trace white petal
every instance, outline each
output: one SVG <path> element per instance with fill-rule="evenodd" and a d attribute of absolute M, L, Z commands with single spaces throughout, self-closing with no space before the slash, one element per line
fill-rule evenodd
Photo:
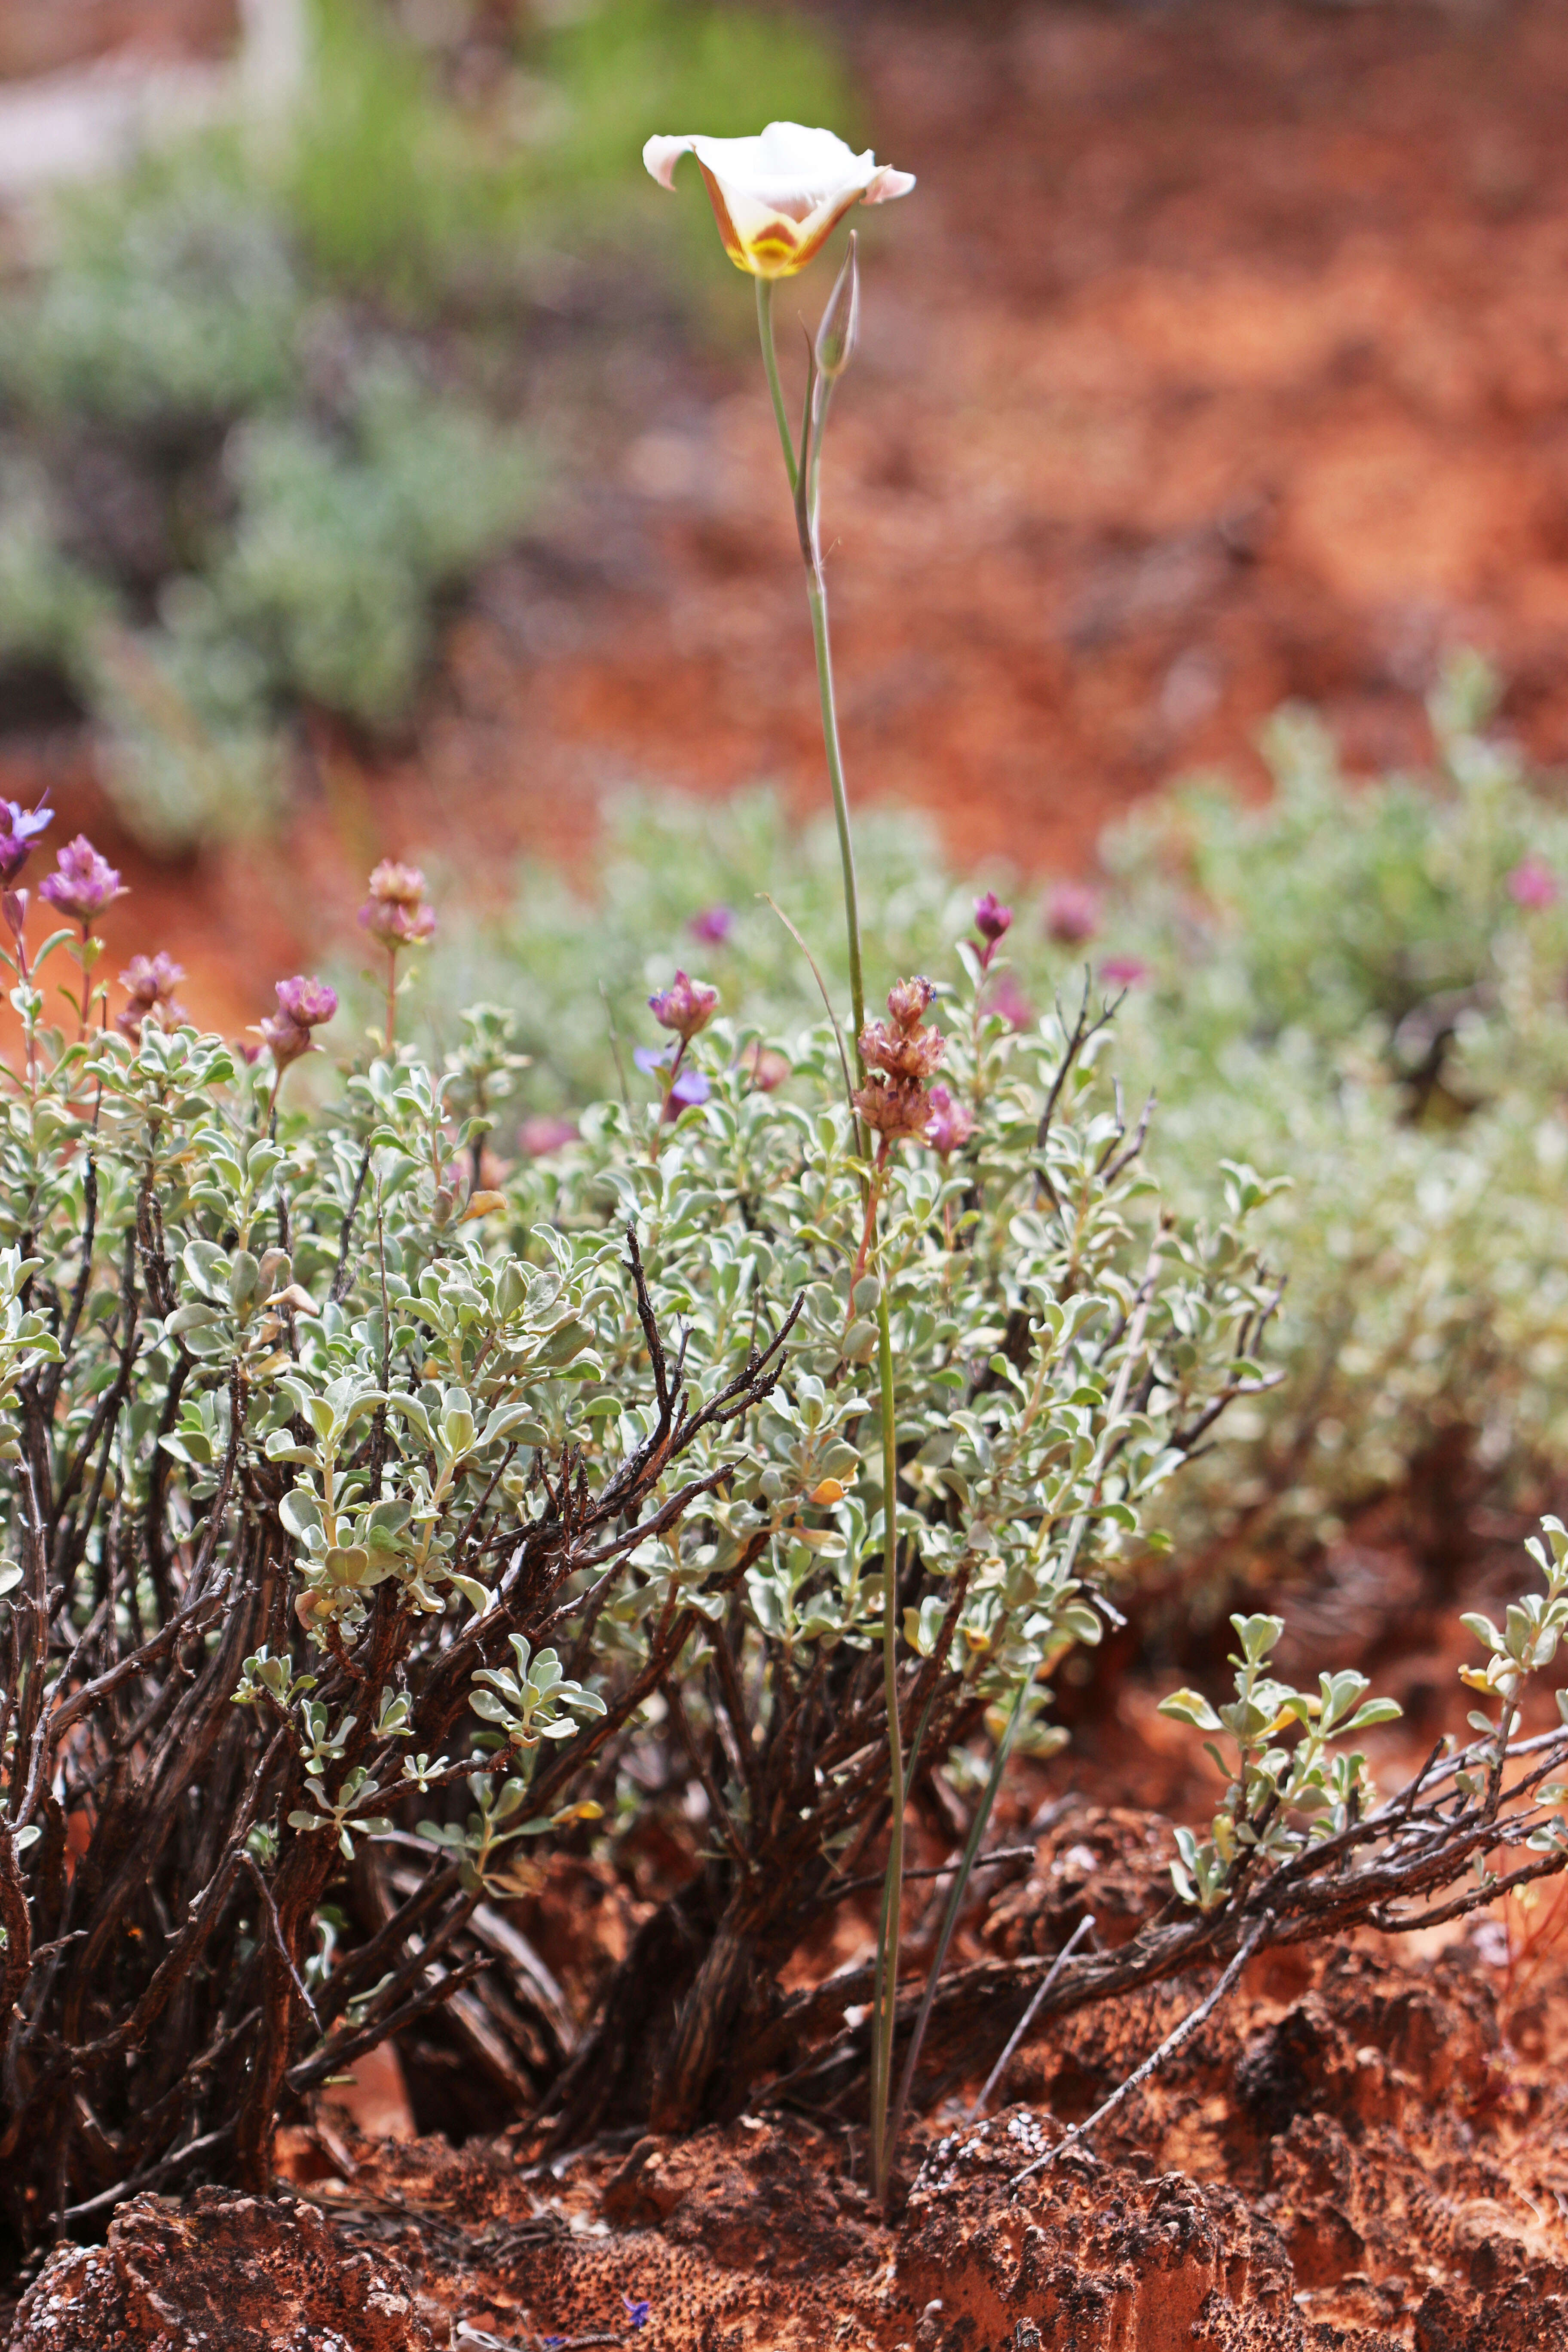
<path fill-rule="evenodd" d="M 793 124 L 773 123 L 760 137 L 742 139 L 694 138 L 691 148 L 723 186 L 765 206 L 815 206 L 851 189 L 862 189 L 877 173 L 876 158 L 869 150 L 858 156 L 833 133 Z"/>
<path fill-rule="evenodd" d="M 916 175 L 884 165 L 877 173 L 865 190 L 863 200 L 868 205 L 900 198 L 911 192 L 916 184 Z"/>
<path fill-rule="evenodd" d="M 647 140 L 643 151 L 643 161 L 647 171 L 665 189 L 673 190 L 675 165 L 681 156 L 693 150 L 693 138 L 655 135 Z"/>

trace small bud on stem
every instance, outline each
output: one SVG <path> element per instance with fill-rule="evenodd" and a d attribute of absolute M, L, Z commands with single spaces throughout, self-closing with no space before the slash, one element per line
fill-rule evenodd
<path fill-rule="evenodd" d="M 823 313 L 816 340 L 815 352 L 817 373 L 826 383 L 832 383 L 843 373 L 853 359 L 858 340 L 859 292 L 857 233 L 851 230 L 847 256 Z"/>

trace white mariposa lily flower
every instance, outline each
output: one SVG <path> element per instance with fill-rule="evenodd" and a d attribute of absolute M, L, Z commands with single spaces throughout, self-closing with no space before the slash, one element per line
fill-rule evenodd
<path fill-rule="evenodd" d="M 879 164 L 870 150 L 858 155 L 833 132 L 788 122 L 773 122 L 758 137 L 718 139 L 699 135 L 651 137 L 642 152 L 646 168 L 663 187 L 673 190 L 675 164 L 687 152 L 694 154 L 701 169 L 725 248 L 737 267 L 758 278 L 773 279 L 796 275 L 816 253 L 842 217 L 856 203 L 879 204 L 907 194 L 915 185 L 914 175 Z"/>

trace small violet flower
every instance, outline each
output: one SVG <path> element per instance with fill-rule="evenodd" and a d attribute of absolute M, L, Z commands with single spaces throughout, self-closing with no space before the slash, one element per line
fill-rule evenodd
<path fill-rule="evenodd" d="M 174 996 L 178 983 L 185 977 L 184 970 L 161 950 L 152 959 L 138 953 L 119 978 L 128 992 L 129 1003 L 116 1017 L 116 1026 L 134 1042 L 140 1039 L 144 1021 L 153 1019 L 161 1027 L 182 1022 L 188 1016 Z"/>
<path fill-rule="evenodd" d="M 373 870 L 368 882 L 369 897 L 358 914 L 360 924 L 384 946 L 393 950 L 430 939 L 437 928 L 437 916 L 426 899 L 426 878 L 421 869 L 385 859 Z"/>
<path fill-rule="evenodd" d="M 15 802 L 0 801 L 0 887 L 9 888 L 22 871 L 36 838 L 52 822 L 53 813 L 46 804 L 29 813 Z"/>
<path fill-rule="evenodd" d="M 1069 880 L 1053 884 L 1045 902 L 1045 928 L 1049 938 L 1057 943 L 1068 946 L 1081 945 L 1095 935 L 1100 926 L 1100 911 L 1098 895 L 1088 887 Z"/>
<path fill-rule="evenodd" d="M 691 918 L 687 927 L 691 937 L 706 945 L 721 945 L 727 940 L 732 929 L 735 919 L 733 909 L 722 904 L 715 904 L 701 910 Z"/>
<path fill-rule="evenodd" d="M 639 2330 L 647 2325 L 650 2313 L 651 2306 L 648 2299 L 623 2296 L 622 2300 L 627 2315 L 628 2324 L 633 2330 Z"/>
<path fill-rule="evenodd" d="M 999 902 L 994 891 L 988 890 L 974 902 L 974 925 L 985 943 L 981 955 L 982 969 L 989 967 L 997 945 L 1013 923 L 1013 910 Z"/>
<path fill-rule="evenodd" d="M 274 1063 L 279 1073 L 295 1060 L 315 1049 L 310 1030 L 331 1020 L 338 1009 L 337 992 L 328 984 L 315 979 L 299 975 L 276 984 L 278 1012 L 259 1024 L 260 1034 L 271 1051 Z"/>
<path fill-rule="evenodd" d="M 647 1002 L 656 1020 L 688 1043 L 709 1024 L 720 1001 L 718 989 L 689 978 L 684 971 L 678 971 L 670 986 L 649 996 Z"/>
<path fill-rule="evenodd" d="M 669 1089 L 664 1115 L 667 1119 L 675 1119 L 685 1108 L 700 1106 L 710 1098 L 711 1089 L 708 1078 L 696 1069 L 688 1069 L 678 1076 Z"/>
<path fill-rule="evenodd" d="M 79 835 L 58 853 L 58 870 L 45 877 L 39 886 L 39 896 L 64 914 L 88 928 L 116 898 L 127 894 L 118 871 L 109 865 L 84 835 Z"/>
<path fill-rule="evenodd" d="M 967 1142 L 974 1130 L 974 1116 L 968 1107 L 954 1098 L 943 1084 L 931 1087 L 926 1098 L 930 1115 L 924 1129 L 924 1138 L 928 1144 L 944 1159 Z"/>
<path fill-rule="evenodd" d="M 1538 856 L 1531 853 L 1507 877 L 1507 888 L 1517 906 L 1528 910 L 1541 910 L 1554 905 L 1559 896 L 1558 883 L 1550 867 Z"/>
<path fill-rule="evenodd" d="M 1147 976 L 1150 968 L 1146 962 L 1135 956 L 1122 955 L 1107 958 L 1100 967 L 1101 978 L 1111 984 L 1126 988 L 1136 984 Z"/>

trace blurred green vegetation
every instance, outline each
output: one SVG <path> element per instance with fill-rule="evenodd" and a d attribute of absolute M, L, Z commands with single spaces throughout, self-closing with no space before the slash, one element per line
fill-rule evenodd
<path fill-rule="evenodd" d="M 405 723 L 436 656 L 445 607 L 526 522 L 545 463 L 531 438 L 524 393 L 533 256 L 568 250 L 666 281 L 681 304 L 682 249 L 697 208 L 661 202 L 639 165 L 647 134 L 689 122 L 718 132 L 760 127 L 760 112 L 849 121 L 842 72 L 819 35 L 775 10 L 616 0 L 549 21 L 458 5 L 420 41 L 374 0 L 312 0 L 313 62 L 297 119 L 281 140 L 209 136 L 146 163 L 123 182 L 65 194 L 54 206 L 46 252 L 26 279 L 0 297 L 0 677 L 69 696 L 96 730 L 106 782 L 144 838 L 170 845 L 263 819 L 288 784 L 291 728 L 310 705 L 379 734 Z"/>
<path fill-rule="evenodd" d="M 712 135 L 744 135 L 772 117 L 848 126 L 855 112 L 844 69 L 820 31 L 779 7 L 689 5 L 689 0 L 601 0 L 601 5 L 517 17 L 512 57 L 476 107 L 459 109 L 443 91 L 442 45 L 421 51 L 372 0 L 315 0 L 318 71 L 281 182 L 289 212 L 315 263 L 330 278 L 428 310 L 452 293 L 506 285 L 517 240 L 614 236 L 632 212 L 641 235 L 668 255 L 682 237 L 678 208 L 662 205 L 641 171 L 640 149 L 652 130 L 701 127 Z M 473 9 L 457 9 L 446 39 L 447 58 L 460 50 Z"/>

